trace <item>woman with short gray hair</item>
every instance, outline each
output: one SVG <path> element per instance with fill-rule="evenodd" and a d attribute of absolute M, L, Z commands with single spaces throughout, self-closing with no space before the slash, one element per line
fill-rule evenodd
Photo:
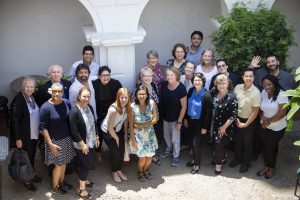
<path fill-rule="evenodd" d="M 158 55 L 157 51 L 154 50 L 150 50 L 147 54 L 147 64 L 146 66 L 150 68 L 153 72 L 153 82 L 157 84 L 160 90 L 161 86 L 161 85 L 164 81 L 164 74 L 162 66 L 159 62 L 158 59 L 159 58 Z"/>
<path fill-rule="evenodd" d="M 21 148 L 26 151 L 27 151 L 32 167 L 34 167 L 34 163 L 36 151 L 36 147 L 39 134 L 38 128 L 39 120 L 39 108 L 35 101 L 33 94 L 35 90 L 35 79 L 31 77 L 27 76 L 22 82 L 22 88 L 20 92 L 16 95 L 11 104 L 11 109 L 12 113 L 11 120 L 12 127 L 11 128 L 11 141 L 15 141 L 17 148 Z M 35 176 L 32 181 L 27 182 L 23 183 L 26 188 L 31 191 L 35 191 L 38 189 L 34 186 L 33 182 L 40 182 L 43 180 L 39 177 Z"/>

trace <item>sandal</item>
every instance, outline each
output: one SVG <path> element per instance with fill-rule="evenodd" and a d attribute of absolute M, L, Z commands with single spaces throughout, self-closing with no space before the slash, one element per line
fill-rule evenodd
<path fill-rule="evenodd" d="M 149 169 L 145 171 L 144 170 L 144 174 L 147 179 L 150 180 L 153 178 L 150 172 L 149 173 Z"/>
<path fill-rule="evenodd" d="M 77 193 L 79 197 L 85 200 L 91 200 L 92 198 L 92 196 L 88 193 L 86 189 L 82 190 L 79 188 L 78 187 Z"/>
<path fill-rule="evenodd" d="M 91 181 L 86 181 L 86 182 L 85 186 L 91 188 L 93 187 L 94 183 Z"/>
<path fill-rule="evenodd" d="M 138 178 L 141 182 L 145 182 L 147 179 L 144 174 L 143 172 L 139 172 L 138 174 Z"/>
<path fill-rule="evenodd" d="M 265 175 L 269 170 L 270 169 L 266 167 L 262 169 L 258 171 L 257 171 L 256 175 L 259 176 L 265 176 Z"/>

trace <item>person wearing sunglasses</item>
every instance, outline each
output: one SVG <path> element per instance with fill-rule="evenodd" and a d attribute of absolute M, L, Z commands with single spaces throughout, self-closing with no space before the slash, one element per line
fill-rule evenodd
<path fill-rule="evenodd" d="M 238 84 L 242 83 L 242 81 L 240 77 L 236 74 L 228 71 L 228 66 L 226 60 L 223 58 L 221 58 L 216 61 L 216 65 L 219 72 L 218 74 L 212 77 L 212 79 L 211 83 L 209 87 L 209 91 L 210 89 L 211 91 L 214 86 L 214 82 L 217 76 L 221 74 L 226 74 L 224 75 L 228 76 L 231 81 L 232 86 L 234 87 Z"/>

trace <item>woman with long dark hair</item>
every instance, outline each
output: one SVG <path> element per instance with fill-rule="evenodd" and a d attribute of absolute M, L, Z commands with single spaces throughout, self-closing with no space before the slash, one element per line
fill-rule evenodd
<path fill-rule="evenodd" d="M 275 169 L 277 153 L 277 148 L 280 141 L 284 134 L 287 124 L 286 119 L 286 115 L 287 109 L 283 109 L 283 105 L 288 102 L 288 97 L 283 96 L 283 92 L 280 87 L 278 80 L 275 76 L 271 75 L 266 75 L 262 80 L 263 88 L 262 95 L 262 99 L 260 107 L 261 112 L 260 113 L 261 135 L 263 146 L 263 154 L 265 167 L 257 172 L 257 176 L 265 176 L 266 179 L 269 179 L 273 177 L 275 173 Z"/>

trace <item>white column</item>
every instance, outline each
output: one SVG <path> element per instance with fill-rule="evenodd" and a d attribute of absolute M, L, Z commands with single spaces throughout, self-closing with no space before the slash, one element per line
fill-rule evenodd
<path fill-rule="evenodd" d="M 100 66 L 107 65 L 111 68 L 113 77 L 120 80 L 123 86 L 131 90 L 134 88 L 136 82 L 135 71 L 135 44 L 142 42 L 146 34 L 145 30 L 138 24 L 142 12 L 144 8 L 149 0 L 78 0 L 83 4 L 90 14 L 94 22 L 93 26 L 87 26 L 83 27 L 83 31 L 88 42 L 99 49 L 98 55 L 95 56 L 100 63 Z"/>

